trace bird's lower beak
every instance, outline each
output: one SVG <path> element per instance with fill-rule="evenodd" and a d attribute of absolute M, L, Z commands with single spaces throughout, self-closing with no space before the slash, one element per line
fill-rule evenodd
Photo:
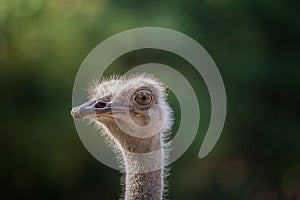
<path fill-rule="evenodd" d="M 107 115 L 111 115 L 111 110 L 112 112 L 111 105 L 111 104 L 105 101 L 101 100 L 91 100 L 79 106 L 73 108 L 71 112 L 71 116 L 72 114 L 73 118 L 78 119 L 93 118 L 101 116 L 101 115 L 105 116 Z"/>

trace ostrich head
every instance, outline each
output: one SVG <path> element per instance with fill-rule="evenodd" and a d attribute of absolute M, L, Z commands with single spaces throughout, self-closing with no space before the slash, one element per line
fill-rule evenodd
<path fill-rule="evenodd" d="M 147 152 L 152 151 L 160 147 L 158 142 L 170 128 L 172 125 L 172 112 L 166 101 L 166 90 L 164 84 L 157 79 L 150 75 L 143 74 L 129 77 L 113 77 L 104 80 L 91 86 L 89 90 L 89 101 L 79 106 L 72 109 L 72 114 L 74 118 L 85 119 L 89 119 L 95 122 L 111 137 L 124 149 L 133 152 Z"/>
<path fill-rule="evenodd" d="M 173 121 L 172 111 L 166 100 L 166 90 L 164 84 L 157 79 L 150 75 L 143 74 L 127 77 L 113 77 L 104 80 L 91 86 L 89 90 L 89 101 L 77 107 L 73 108 L 71 113 L 74 118 L 84 119 L 88 119 L 96 123 L 98 127 L 102 129 L 102 133 L 110 138 L 117 153 L 121 153 L 122 164 L 125 168 L 126 177 L 125 200 L 140 199 L 146 199 L 161 200 L 164 193 L 165 167 L 166 155 L 165 140 L 172 125 Z"/>

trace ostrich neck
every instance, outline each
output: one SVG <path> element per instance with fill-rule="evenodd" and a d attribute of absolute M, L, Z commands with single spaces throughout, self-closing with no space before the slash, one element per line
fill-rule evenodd
<path fill-rule="evenodd" d="M 135 155 L 127 155 L 124 157 L 125 165 L 125 175 L 126 173 L 125 182 L 126 186 L 125 191 L 125 200 L 142 200 L 146 199 L 157 200 L 161 200 L 163 192 L 163 182 L 162 155 L 159 151 L 153 154 L 151 152 L 150 155 L 146 154 L 141 156 L 140 154 Z M 127 154 L 133 154 L 128 152 L 127 152 Z"/>
<path fill-rule="evenodd" d="M 125 133 L 116 126 L 110 126 L 108 125 L 111 135 L 118 143 L 117 147 L 121 150 L 124 162 L 125 172 L 125 200 L 161 200 L 163 195 L 163 187 L 164 167 L 163 169 L 164 161 L 164 153 L 162 149 L 163 143 L 160 133 L 148 138 L 137 138 Z"/>
<path fill-rule="evenodd" d="M 156 170 L 158 171 L 143 173 L 126 173 L 126 183 L 125 200 L 143 200 L 147 199 L 152 200 L 161 200 L 162 198 L 162 170 Z"/>

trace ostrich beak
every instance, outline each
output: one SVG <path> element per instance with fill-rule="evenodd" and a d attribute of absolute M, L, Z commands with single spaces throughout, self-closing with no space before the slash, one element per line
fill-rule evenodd
<path fill-rule="evenodd" d="M 111 115 L 112 110 L 111 108 L 111 104 L 101 99 L 97 100 L 93 99 L 95 100 L 91 100 L 79 106 L 73 108 L 71 112 L 71 116 L 72 114 L 73 118 L 78 119 L 93 118 L 99 116 L 104 116 Z"/>

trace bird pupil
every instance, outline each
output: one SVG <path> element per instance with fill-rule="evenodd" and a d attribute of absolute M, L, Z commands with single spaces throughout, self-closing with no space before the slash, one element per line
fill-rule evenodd
<path fill-rule="evenodd" d="M 141 106 L 145 106 L 144 107 L 149 105 L 151 103 L 152 99 L 151 94 L 148 94 L 151 92 L 147 91 L 137 91 L 135 94 L 134 101 Z"/>

